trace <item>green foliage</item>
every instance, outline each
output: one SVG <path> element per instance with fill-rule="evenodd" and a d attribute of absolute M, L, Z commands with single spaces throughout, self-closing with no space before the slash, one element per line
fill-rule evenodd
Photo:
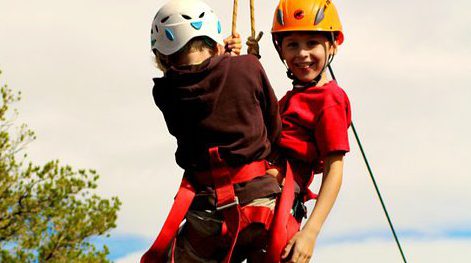
<path fill-rule="evenodd" d="M 94 170 L 76 170 L 69 166 L 61 166 L 59 161 L 51 161 L 42 166 L 33 164 L 27 160 L 28 156 L 23 154 L 25 146 L 35 138 L 34 132 L 28 129 L 26 125 L 14 126 L 12 120 L 18 114 L 10 109 L 12 104 L 20 100 L 20 93 L 15 93 L 5 85 L 1 85 L 0 118 L 0 262 L 109 262 L 106 257 L 109 252 L 107 246 L 97 249 L 90 241 L 91 237 L 104 235 L 108 236 L 108 231 L 116 226 L 117 212 L 121 203 L 118 198 L 104 199 L 95 194 L 91 191 L 96 189 L 99 176 Z"/>

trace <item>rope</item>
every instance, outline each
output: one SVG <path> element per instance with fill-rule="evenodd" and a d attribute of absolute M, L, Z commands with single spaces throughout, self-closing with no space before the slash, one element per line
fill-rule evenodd
<path fill-rule="evenodd" d="M 237 25 L 238 5 L 238 0 L 234 0 L 233 5 L 232 25 L 232 36 L 233 34 L 234 36 L 237 31 Z M 251 36 L 255 38 L 256 33 L 255 26 L 255 13 L 254 0 L 250 0 L 250 10 L 251 30 Z"/>
<path fill-rule="evenodd" d="M 251 36 L 254 37 L 255 37 L 256 32 L 255 31 L 255 15 L 254 8 L 255 10 L 254 5 L 254 0 L 250 0 L 250 11 L 251 27 Z"/>
<path fill-rule="evenodd" d="M 377 194 L 380 200 L 383 210 L 385 214 L 391 230 L 393 234 L 394 238 L 404 262 L 405 263 L 407 263 L 405 256 L 399 241 L 398 237 L 394 228 L 388 212 L 375 179 L 367 158 L 363 148 L 357 132 L 353 123 L 352 121 L 351 125 L 353 132 L 360 149 L 363 158 L 368 170 L 369 174 L 371 178 Z M 334 80 L 336 80 L 335 76 L 332 69 L 330 65 L 328 67 L 331 75 Z"/>
<path fill-rule="evenodd" d="M 232 25 L 232 35 L 234 36 L 236 32 L 237 15 L 238 5 L 238 0 L 234 0 L 233 7 Z"/>

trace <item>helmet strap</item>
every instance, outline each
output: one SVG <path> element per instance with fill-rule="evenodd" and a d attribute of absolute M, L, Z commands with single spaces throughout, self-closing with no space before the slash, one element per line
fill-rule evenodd
<path fill-rule="evenodd" d="M 311 87 L 316 86 L 319 81 L 321 80 L 322 74 L 321 72 L 316 78 L 309 82 L 302 82 L 293 76 L 292 80 L 293 89 L 305 89 Z M 287 73 L 288 74 L 294 75 L 293 74 L 289 69 Z"/>

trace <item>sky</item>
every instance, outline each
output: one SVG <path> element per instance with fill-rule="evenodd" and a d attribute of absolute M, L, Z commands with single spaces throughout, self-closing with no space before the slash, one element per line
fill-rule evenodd
<path fill-rule="evenodd" d="M 135 0 L 72 1 L 68 0 L 19 1 L 0 0 L 0 68 L 3 72 L 0 82 L 22 92 L 22 99 L 16 106 L 19 111 L 18 123 L 25 123 L 36 132 L 37 139 L 26 148 L 30 158 L 38 164 L 55 159 L 78 168 L 94 168 L 100 175 L 98 194 L 104 197 L 118 196 L 123 203 L 119 214 L 118 227 L 111 232 L 111 238 L 96 240 L 97 244 L 107 244 L 111 250 L 110 259 L 120 263 L 136 262 L 142 253 L 151 243 L 163 224 L 181 178 L 182 171 L 174 161 L 175 141 L 168 133 L 162 115 L 154 104 L 151 93 L 153 77 L 162 76 L 154 65 L 150 45 L 150 26 L 155 13 L 165 1 Z M 470 140 L 471 90 L 471 33 L 470 2 L 465 0 L 439 1 L 336 0 L 336 4 L 344 29 L 345 39 L 332 65 L 340 86 L 346 90 L 352 104 L 352 118 L 409 262 L 471 262 L 471 169 Z M 351 153 L 346 154 L 342 190 L 318 240 L 313 262 L 402 262 L 353 135 L 350 130 Z M 255 1 L 256 27 L 266 34 L 261 41 L 261 60 L 279 99 L 291 87 L 284 68 L 272 46 L 269 32 L 276 0 Z M 230 34 L 232 0 L 208 1 L 221 19 L 225 36 Z M 250 34 L 249 19 L 249 0 L 239 2 L 238 30 L 245 39 Z M 312 188 L 319 187 L 318 178 Z"/>

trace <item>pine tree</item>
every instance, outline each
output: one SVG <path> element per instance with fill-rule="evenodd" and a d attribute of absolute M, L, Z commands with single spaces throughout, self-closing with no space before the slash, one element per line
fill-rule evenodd
<path fill-rule="evenodd" d="M 0 262 L 110 262 L 106 257 L 109 252 L 108 247 L 97 248 L 91 243 L 91 238 L 98 236 L 109 236 L 108 231 L 116 226 L 117 213 L 121 203 L 117 197 L 106 199 L 102 198 L 95 193 L 99 176 L 94 170 L 86 169 L 75 169 L 68 165 L 61 165 L 57 159 L 42 165 L 36 165 L 28 160 L 28 156 L 25 152 L 25 147 L 35 139 L 34 133 L 25 125 L 15 125 L 14 120 L 18 113 L 16 110 L 11 109 L 12 104 L 20 100 L 20 93 L 12 91 L 6 84 L 1 86 L 0 117 Z"/>

